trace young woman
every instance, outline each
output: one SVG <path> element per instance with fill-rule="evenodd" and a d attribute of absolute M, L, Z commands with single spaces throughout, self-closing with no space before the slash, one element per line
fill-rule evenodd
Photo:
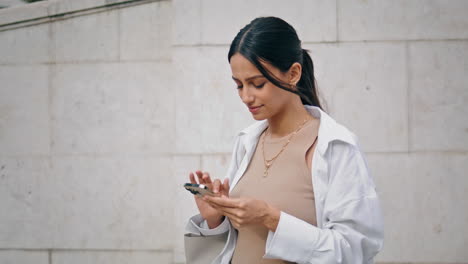
<path fill-rule="evenodd" d="M 257 122 L 244 129 L 237 135 L 227 176 L 224 181 L 212 180 L 208 172 L 197 171 L 189 174 L 189 181 L 206 185 L 219 195 L 215 196 L 194 197 L 200 213 L 192 217 L 187 224 L 187 233 L 207 239 L 223 235 L 222 246 L 210 262 L 226 264 L 280 263 L 373 263 L 374 256 L 381 250 L 383 243 L 383 222 L 375 186 L 355 135 L 346 128 L 338 123 L 322 110 L 317 94 L 312 59 L 303 48 L 294 28 L 283 20 L 275 17 L 259 17 L 241 29 L 231 44 L 228 57 L 232 72 L 232 77 L 237 86 L 239 96 Z"/>

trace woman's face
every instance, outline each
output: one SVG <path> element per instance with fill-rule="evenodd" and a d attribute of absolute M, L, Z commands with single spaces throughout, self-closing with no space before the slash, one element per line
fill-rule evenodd
<path fill-rule="evenodd" d="M 290 102 L 295 94 L 284 90 L 276 86 L 266 79 L 256 67 L 240 53 L 236 53 L 231 57 L 230 64 L 232 72 L 232 76 L 237 85 L 238 93 L 242 101 L 249 109 L 252 114 L 254 119 L 259 120 L 268 119 L 279 113 Z M 270 71 L 275 76 L 286 83 L 287 75 L 275 67 L 269 64 L 262 63 L 264 67 Z"/>

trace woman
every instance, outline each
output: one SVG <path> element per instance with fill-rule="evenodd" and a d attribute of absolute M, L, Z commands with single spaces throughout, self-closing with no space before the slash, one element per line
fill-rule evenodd
<path fill-rule="evenodd" d="M 212 180 L 208 172 L 197 171 L 189 174 L 190 181 L 207 185 L 217 196 L 194 197 L 201 214 L 192 217 L 187 225 L 188 235 L 201 236 L 207 241 L 211 237 L 223 235 L 222 245 L 211 263 L 247 264 L 252 263 L 373 263 L 374 256 L 381 250 L 383 243 L 383 223 L 377 194 L 364 157 L 359 147 L 356 136 L 346 128 L 336 122 L 322 110 L 317 94 L 312 60 L 307 51 L 301 48 L 301 43 L 294 29 L 287 22 L 275 17 L 259 17 L 240 30 L 231 45 L 228 58 L 240 98 L 249 109 L 254 119 L 259 121 L 241 131 L 236 138 L 230 166 L 225 181 Z"/>

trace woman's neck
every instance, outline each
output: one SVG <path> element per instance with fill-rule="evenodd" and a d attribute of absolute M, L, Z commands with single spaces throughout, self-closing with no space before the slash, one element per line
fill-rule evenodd
<path fill-rule="evenodd" d="M 303 124 L 306 119 L 308 120 L 317 119 L 311 115 L 302 104 L 295 107 L 288 107 L 282 111 L 278 114 L 268 119 L 269 126 L 268 129 L 269 136 L 272 138 L 278 138 L 283 137 L 297 130 L 301 124 Z"/>

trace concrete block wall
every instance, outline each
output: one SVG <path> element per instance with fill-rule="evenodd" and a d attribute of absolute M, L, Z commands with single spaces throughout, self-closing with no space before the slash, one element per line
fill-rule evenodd
<path fill-rule="evenodd" d="M 198 169 L 207 170 L 215 177 L 224 178 L 235 134 L 254 121 L 238 97 L 227 60 L 229 44 L 241 27 L 257 16 L 270 15 L 282 17 L 296 28 L 305 48 L 309 49 L 314 62 L 321 96 L 328 112 L 358 135 L 381 198 L 385 219 L 385 248 L 375 259 L 381 263 L 468 263 L 467 201 L 468 197 L 468 76 L 468 2 L 462 0 L 372 1 L 351 0 L 233 1 L 205 0 L 140 1 L 70 0 L 50 0 L 0 11 L 0 213 L 0 263 L 184 263 L 183 231 L 187 218 L 197 212 L 192 197 L 181 187 L 188 177 L 188 172 Z"/>
<path fill-rule="evenodd" d="M 172 86 L 173 74 L 171 46 L 172 5 L 170 1 L 48 1 L 17 8 L 1 10 L 0 55 L 0 206 L 0 263 L 174 263 L 174 190 L 181 185 L 174 180 L 172 167 L 175 123 L 175 90 Z M 21 18 L 15 25 L 11 13 L 27 13 L 31 9 L 37 9 L 28 22 Z"/>

